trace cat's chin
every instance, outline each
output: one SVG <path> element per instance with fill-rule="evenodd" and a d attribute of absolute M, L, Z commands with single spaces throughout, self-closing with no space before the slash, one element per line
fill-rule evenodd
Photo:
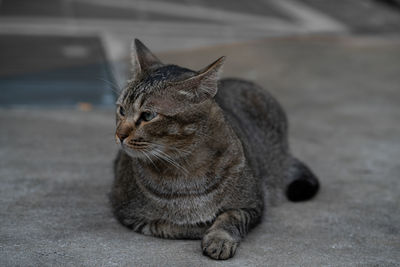
<path fill-rule="evenodd" d="M 129 148 L 125 146 L 122 146 L 121 149 L 128 155 L 133 158 L 146 158 L 145 154 L 139 151 Z"/>

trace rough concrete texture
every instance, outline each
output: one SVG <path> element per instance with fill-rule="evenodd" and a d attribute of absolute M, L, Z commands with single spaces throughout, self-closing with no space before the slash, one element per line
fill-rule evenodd
<path fill-rule="evenodd" d="M 224 76 L 236 76 L 254 80 L 270 90 L 286 108 L 291 123 L 291 141 L 293 153 L 309 164 L 320 177 L 322 189 L 317 198 L 305 203 L 285 203 L 266 211 L 265 220 L 244 239 L 234 258 L 223 262 L 216 262 L 202 255 L 199 241 L 165 240 L 136 234 L 118 224 L 111 214 L 107 198 L 112 178 L 111 163 L 117 148 L 113 141 L 114 117 L 112 110 L 93 110 L 88 112 L 64 109 L 0 109 L 0 266 L 11 266 L 222 266 L 398 266 L 400 262 L 400 178 L 400 128 L 398 124 L 400 120 L 400 44 L 398 40 L 341 37 L 333 38 L 315 37 L 267 40 L 260 42 L 216 47 L 200 50 L 160 55 L 163 60 L 199 68 L 221 55 L 228 56 Z"/>

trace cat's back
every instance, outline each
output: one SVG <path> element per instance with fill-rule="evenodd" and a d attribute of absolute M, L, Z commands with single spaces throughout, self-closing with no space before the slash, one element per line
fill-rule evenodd
<path fill-rule="evenodd" d="M 276 99 L 266 90 L 254 83 L 239 79 L 234 79 L 222 79 L 219 84 L 218 91 L 216 97 L 216 101 L 224 111 L 227 118 L 230 123 L 240 127 L 244 134 L 252 136 L 259 134 L 265 134 L 266 130 L 270 134 L 274 135 L 275 140 L 281 143 L 285 143 L 287 138 L 287 121 L 285 113 L 283 109 Z"/>
<path fill-rule="evenodd" d="M 219 82 L 218 92 L 216 96 L 216 101 L 223 110 L 227 120 L 237 134 L 243 145 L 246 156 L 254 172 L 258 176 L 269 176 L 270 172 L 279 173 L 288 154 L 287 125 L 287 121 L 285 113 L 283 109 L 276 99 L 267 91 L 254 83 L 243 80 L 235 79 L 224 79 Z"/>

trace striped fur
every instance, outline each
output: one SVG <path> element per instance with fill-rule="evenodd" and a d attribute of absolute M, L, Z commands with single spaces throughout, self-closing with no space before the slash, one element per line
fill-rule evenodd
<path fill-rule="evenodd" d="M 276 202 L 283 193 L 289 181 L 293 182 L 293 174 L 301 178 L 299 163 L 289 153 L 287 139 L 287 124 L 284 112 L 274 98 L 254 84 L 238 80 L 225 80 L 217 82 L 223 59 L 218 60 L 206 68 L 198 72 L 172 65 L 164 65 L 137 40 L 136 45 L 134 78 L 123 91 L 118 100 L 116 138 L 121 147 L 114 164 L 115 179 L 110 197 L 114 214 L 122 224 L 139 233 L 170 239 L 202 239 L 201 246 L 204 254 L 214 259 L 227 259 L 233 256 L 242 238 L 260 222 L 265 204 Z M 154 114 L 149 122 L 142 118 L 145 112 Z"/>

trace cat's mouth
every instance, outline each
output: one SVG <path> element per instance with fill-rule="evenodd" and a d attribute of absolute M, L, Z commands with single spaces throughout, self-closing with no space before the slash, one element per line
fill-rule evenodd
<path fill-rule="evenodd" d="M 141 141 L 142 142 L 136 142 L 132 141 L 130 142 L 121 142 L 121 147 L 126 153 L 132 157 L 136 157 L 137 158 L 141 157 L 145 157 L 146 153 L 150 151 L 150 143 Z"/>
<path fill-rule="evenodd" d="M 115 139 L 117 144 L 121 146 L 122 149 L 130 149 L 139 151 L 148 150 L 150 146 L 150 143 L 143 140 L 144 139 L 135 140 L 135 139 L 127 141 L 126 139 L 124 140 L 120 140 L 122 139 L 118 138 L 118 135 L 115 135 Z"/>
<path fill-rule="evenodd" d="M 150 144 L 147 142 L 142 141 L 136 142 L 138 141 L 132 141 L 132 142 L 125 143 L 127 142 L 122 142 L 121 144 L 123 148 L 128 148 L 139 151 L 145 151 L 149 149 Z"/>

